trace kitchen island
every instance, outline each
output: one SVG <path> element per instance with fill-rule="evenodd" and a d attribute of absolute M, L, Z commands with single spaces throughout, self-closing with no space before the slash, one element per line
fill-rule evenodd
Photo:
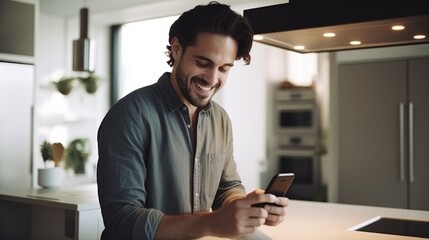
<path fill-rule="evenodd" d="M 0 239 L 78 239 L 85 240 L 98 239 L 104 227 L 102 220 L 98 201 L 96 184 L 54 189 L 0 190 Z M 429 222 L 429 211 L 424 211 L 351 205 L 341 204 L 291 200 L 285 221 L 277 227 L 262 226 L 253 234 L 243 239 L 251 239 L 266 240 L 270 239 L 281 240 L 392 240 L 400 240 L 423 239 L 415 237 L 376 233 L 350 230 L 354 227 L 378 217 L 383 217 L 424 221 Z M 220 238 L 206 237 L 205 239 L 218 239 Z"/>
<path fill-rule="evenodd" d="M 69 240 L 74 239 L 88 240 L 93 239 L 99 239 L 104 228 L 98 200 L 96 184 L 83 185 L 57 188 L 4 189 L 0 189 L 0 239 L 25 239 L 42 240 L 53 239 L 58 240 L 65 239 Z"/>
<path fill-rule="evenodd" d="M 423 239 L 414 237 L 368 232 L 350 230 L 350 229 L 377 217 L 384 217 L 424 221 L 429 221 L 429 211 L 423 211 L 402 209 L 375 207 L 330 203 L 315 202 L 297 201 L 291 200 L 286 218 L 280 225 L 275 227 L 263 226 L 259 229 L 261 230 L 254 234 L 260 236 L 253 239 L 267 239 L 316 240 L 397 240 Z"/>

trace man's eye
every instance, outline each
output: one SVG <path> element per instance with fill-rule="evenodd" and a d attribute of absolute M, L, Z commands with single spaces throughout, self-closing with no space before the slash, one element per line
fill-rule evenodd
<path fill-rule="evenodd" d="M 197 64 L 197 66 L 202 67 L 206 67 L 209 65 L 207 63 L 198 61 L 196 62 Z"/>

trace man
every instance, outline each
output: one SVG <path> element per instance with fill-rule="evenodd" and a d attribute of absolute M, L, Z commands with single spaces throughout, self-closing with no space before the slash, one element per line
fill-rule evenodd
<path fill-rule="evenodd" d="M 176 22 L 171 26 L 168 47 L 170 59 L 168 63 L 172 68 L 172 72 L 163 74 L 156 84 L 136 90 L 117 102 L 108 112 L 99 128 L 98 139 L 99 146 L 98 177 L 99 198 L 105 226 L 101 239 L 193 239 L 205 236 L 234 237 L 245 235 L 252 232 L 261 225 L 276 225 L 283 221 L 289 199 L 267 194 L 258 189 L 247 195 L 238 175 L 233 157 L 233 150 L 231 122 L 225 110 L 210 99 L 225 84 L 229 71 L 236 60 L 243 59 L 249 65 L 253 33 L 250 27 L 243 17 L 234 12 L 226 5 L 213 2 L 206 5 L 199 6 L 182 14 Z M 263 208 L 252 207 L 253 203 L 276 203 L 278 206 L 267 205 Z"/>

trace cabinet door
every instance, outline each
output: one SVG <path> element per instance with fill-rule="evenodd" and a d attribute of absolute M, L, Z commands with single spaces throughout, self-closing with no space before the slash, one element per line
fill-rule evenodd
<path fill-rule="evenodd" d="M 34 56 L 34 25 L 35 7 L 33 4 L 14 1 L 0 1 L 0 53 L 13 54 L 29 56 Z"/>
<path fill-rule="evenodd" d="M 410 149 L 414 155 L 410 159 L 410 166 L 412 167 L 409 172 L 413 177 L 413 181 L 410 181 L 410 209 L 429 210 L 429 58 L 425 59 L 418 59 L 409 61 L 409 77 L 410 101 L 413 105 L 413 114 L 412 118 L 413 130 L 409 136 L 412 141 L 413 145 Z"/>
<path fill-rule="evenodd" d="M 400 103 L 406 103 L 406 61 L 391 61 L 389 62 L 380 62 L 339 65 L 339 201 L 343 203 L 406 208 L 407 204 L 407 186 L 406 179 L 400 179 Z"/>

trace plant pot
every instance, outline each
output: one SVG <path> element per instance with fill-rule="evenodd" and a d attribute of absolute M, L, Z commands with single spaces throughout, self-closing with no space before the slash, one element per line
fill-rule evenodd
<path fill-rule="evenodd" d="M 64 172 L 63 168 L 59 167 L 55 167 L 51 168 L 42 168 L 38 169 L 38 185 L 45 188 L 53 188 L 61 186 L 63 182 L 64 176 Z"/>
<path fill-rule="evenodd" d="M 91 94 L 95 93 L 98 87 L 97 83 L 95 82 L 87 82 L 84 84 L 86 92 L 90 94 Z"/>
<path fill-rule="evenodd" d="M 60 93 L 64 95 L 68 95 L 72 90 L 74 86 L 74 84 L 75 78 L 71 77 L 62 77 L 58 82 L 54 82 L 55 85 L 57 89 Z"/>

